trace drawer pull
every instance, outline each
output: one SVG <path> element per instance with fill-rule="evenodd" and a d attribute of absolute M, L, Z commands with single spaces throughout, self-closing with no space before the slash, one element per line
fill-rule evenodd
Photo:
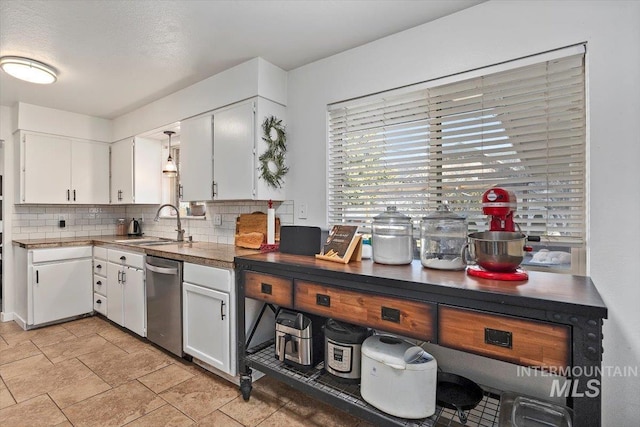
<path fill-rule="evenodd" d="M 102 268 L 101 264 L 100 264 L 96 265 L 97 270 L 98 269 L 101 269 Z"/>
<path fill-rule="evenodd" d="M 507 331 L 503 331 L 489 328 L 485 328 L 485 343 L 488 344 L 506 348 L 512 348 L 512 333 Z"/>
<path fill-rule="evenodd" d="M 400 323 L 400 310 L 383 306 L 381 308 L 381 316 L 382 320 L 391 321 L 391 322 Z"/>
<path fill-rule="evenodd" d="M 103 302 L 99 299 L 97 300 L 96 301 L 97 304 L 101 304 Z"/>
<path fill-rule="evenodd" d="M 101 281 L 97 281 L 96 284 L 98 285 L 102 285 L 102 282 Z"/>
<path fill-rule="evenodd" d="M 318 294 L 316 296 L 316 304 L 320 306 L 330 307 L 331 306 L 330 299 L 330 295 Z"/>
<path fill-rule="evenodd" d="M 126 256 L 122 256 L 121 255 L 120 260 L 125 261 L 126 261 Z"/>
<path fill-rule="evenodd" d="M 261 283 L 261 293 L 271 295 L 272 293 L 272 285 L 270 284 L 265 283 Z"/>

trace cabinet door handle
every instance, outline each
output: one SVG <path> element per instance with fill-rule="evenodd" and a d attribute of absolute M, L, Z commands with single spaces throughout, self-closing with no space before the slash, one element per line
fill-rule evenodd
<path fill-rule="evenodd" d="M 126 274 L 123 270 L 122 272 L 122 283 L 125 284 L 126 282 Z"/>
<path fill-rule="evenodd" d="M 71 190 L 67 189 L 67 200 L 70 201 L 70 191 Z"/>
<path fill-rule="evenodd" d="M 74 188 L 73 193 L 73 201 L 76 201 L 76 191 Z"/>
<path fill-rule="evenodd" d="M 179 198 L 182 199 L 183 197 L 183 186 L 181 183 L 179 186 Z"/>
<path fill-rule="evenodd" d="M 122 272 L 120 271 L 118 271 L 118 283 L 122 283 L 121 276 Z"/>
<path fill-rule="evenodd" d="M 224 312 L 224 308 L 225 304 L 224 301 L 221 301 L 221 305 L 220 310 L 221 320 L 224 320 L 225 316 Z"/>
<path fill-rule="evenodd" d="M 36 270 L 36 283 L 39 283 L 39 272 L 40 271 Z"/>

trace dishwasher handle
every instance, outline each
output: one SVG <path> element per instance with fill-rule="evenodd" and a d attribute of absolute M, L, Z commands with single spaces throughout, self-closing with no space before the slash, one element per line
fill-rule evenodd
<path fill-rule="evenodd" d="M 152 265 L 148 263 L 146 263 L 146 269 L 153 272 L 161 274 L 173 275 L 177 275 L 178 273 L 178 268 L 165 268 Z"/>

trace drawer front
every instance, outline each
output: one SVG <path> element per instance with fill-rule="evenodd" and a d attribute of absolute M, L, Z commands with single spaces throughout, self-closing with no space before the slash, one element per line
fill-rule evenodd
<path fill-rule="evenodd" d="M 99 258 L 103 260 L 107 260 L 107 249 L 103 247 L 95 246 L 93 248 L 93 254 L 94 258 Z"/>
<path fill-rule="evenodd" d="M 232 270 L 206 266 L 188 263 L 184 263 L 183 272 L 183 281 L 189 283 L 194 284 L 227 293 L 231 292 L 233 276 Z"/>
<path fill-rule="evenodd" d="M 516 318 L 484 312 L 439 305 L 439 344 L 445 346 L 526 366 L 555 367 L 567 367 L 570 360 L 570 328 L 566 326 Z"/>
<path fill-rule="evenodd" d="M 135 253 L 117 250 L 113 249 L 108 249 L 108 261 L 118 264 L 122 264 L 140 269 L 144 269 L 144 255 L 142 254 Z"/>
<path fill-rule="evenodd" d="M 315 283 L 303 281 L 296 281 L 294 308 L 304 311 L 348 322 L 427 341 L 435 341 L 435 326 L 437 309 L 435 304 L 419 302 L 404 299 L 374 295 L 330 287 Z"/>
<path fill-rule="evenodd" d="M 93 307 L 95 311 L 103 315 L 107 316 L 107 299 L 105 296 L 95 293 L 94 294 L 94 302 Z"/>
<path fill-rule="evenodd" d="M 93 288 L 94 292 L 99 294 L 103 296 L 107 296 L 107 282 L 106 277 L 98 275 L 94 275 L 93 278 Z"/>
<path fill-rule="evenodd" d="M 61 260 L 63 261 L 80 258 L 90 258 L 92 255 L 92 246 L 83 246 L 81 247 L 70 247 L 56 248 L 36 249 L 32 250 L 32 263 L 49 262 Z"/>
<path fill-rule="evenodd" d="M 266 302 L 275 304 L 279 306 L 290 308 L 293 306 L 293 283 L 291 279 L 265 274 L 247 271 L 245 273 L 245 296 L 251 298 L 262 300 Z"/>
<path fill-rule="evenodd" d="M 93 273 L 99 275 L 106 276 L 107 272 L 107 261 L 98 259 L 94 259 L 93 262 Z"/>

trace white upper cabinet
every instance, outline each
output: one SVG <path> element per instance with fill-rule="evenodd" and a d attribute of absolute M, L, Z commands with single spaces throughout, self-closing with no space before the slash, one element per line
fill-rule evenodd
<path fill-rule="evenodd" d="M 92 204 L 109 203 L 109 145 L 105 143 L 75 140 L 67 138 L 43 134 L 29 133 L 20 133 L 20 203 L 65 204 L 69 203 L 84 204 Z"/>
<path fill-rule="evenodd" d="M 74 202 L 86 204 L 109 204 L 109 144 L 104 143 L 74 142 L 72 146 L 71 154 L 72 186 L 73 191 L 72 198 Z"/>
<path fill-rule="evenodd" d="M 111 204 L 120 204 L 133 203 L 133 138 L 111 143 Z"/>
<path fill-rule="evenodd" d="M 182 201 L 195 201 L 212 200 L 213 194 L 213 115 L 209 114 L 182 121 L 180 125 L 180 182 L 182 186 Z"/>
<path fill-rule="evenodd" d="M 279 118 L 284 118 L 285 107 L 262 98 L 257 97 L 215 111 L 209 114 L 181 121 L 181 168 L 180 172 L 184 201 L 223 200 L 285 200 L 284 189 L 274 189 L 265 184 L 259 177 L 259 155 L 266 150 L 267 146 L 262 140 L 262 131 L 261 126 L 264 119 L 270 115 L 274 115 Z"/>
<path fill-rule="evenodd" d="M 214 200 L 249 200 L 254 198 L 254 145 L 255 137 L 254 120 L 255 102 L 244 102 L 214 113 L 213 126 Z"/>
<path fill-rule="evenodd" d="M 111 145 L 111 204 L 158 204 L 162 202 L 162 154 L 160 141 L 138 137 L 118 141 Z"/>

